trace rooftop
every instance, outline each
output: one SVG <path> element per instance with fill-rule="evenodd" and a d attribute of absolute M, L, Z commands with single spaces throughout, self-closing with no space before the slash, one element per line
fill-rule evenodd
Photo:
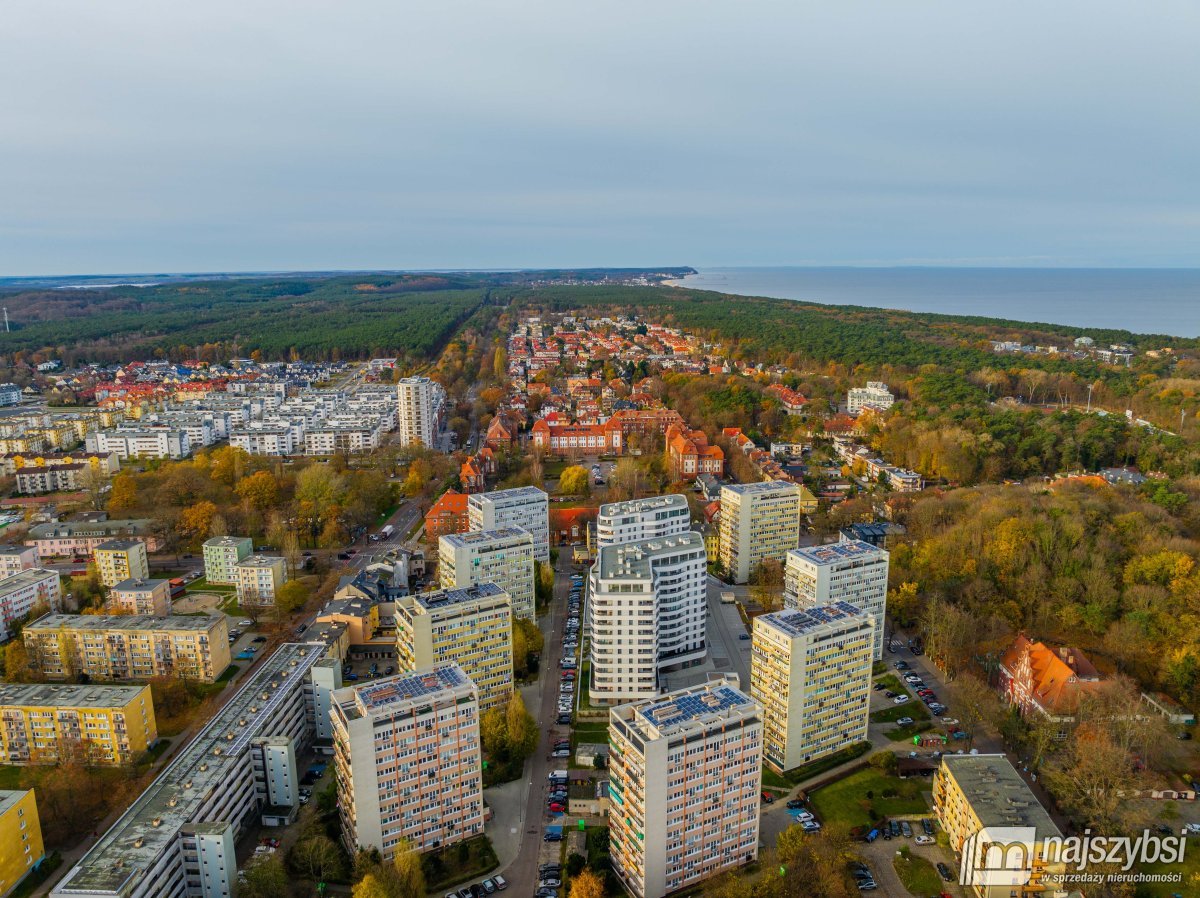
<path fill-rule="evenodd" d="M 868 543 L 856 540 L 816 546 L 803 547 L 789 550 L 789 556 L 795 556 L 816 566 L 824 566 L 853 561 L 873 560 L 887 557 L 886 551 Z"/>
<path fill-rule="evenodd" d="M 793 638 L 808 634 L 825 628 L 832 624 L 868 623 L 872 620 L 871 616 L 845 601 L 801 610 L 789 609 L 762 615 L 755 618 L 755 625 L 761 624 L 776 629 Z"/>
<path fill-rule="evenodd" d="M 713 681 L 680 690 L 615 709 L 613 713 L 624 713 L 629 724 L 648 739 L 664 738 L 694 725 L 701 725 L 727 718 L 757 715 L 759 707 L 757 703 L 727 680 L 718 679 Z"/>
<path fill-rule="evenodd" d="M 426 610 L 436 610 L 467 602 L 507 595 L 505 591 L 495 584 L 490 582 L 469 586 L 438 590 L 417 594 L 412 597 L 416 603 Z"/>
<path fill-rule="evenodd" d="M 117 708 L 124 707 L 144 693 L 149 697 L 149 685 L 129 686 L 84 685 L 64 684 L 12 684 L 2 683 L 0 687 L 0 706 L 32 706 L 74 708 Z"/>
<path fill-rule="evenodd" d="M 533 539 L 531 534 L 522 528 L 512 527 L 494 529 L 444 535 L 439 538 L 455 547 L 477 548 L 482 545 L 487 545 L 498 542 L 522 542 L 532 546 Z"/>
<path fill-rule="evenodd" d="M 651 575 L 652 559 L 678 552 L 697 549 L 703 552 L 704 548 L 703 536 L 695 531 L 687 531 L 676 535 L 607 546 L 600 548 L 596 571 L 600 579 L 617 579 L 622 578 L 643 579 Z"/>
<path fill-rule="evenodd" d="M 285 558 L 279 556 L 252 555 L 236 563 L 236 567 L 241 568 L 257 568 L 274 567 L 283 563 Z"/>
<path fill-rule="evenodd" d="M 1003 755 L 995 754 L 964 755 L 948 754 L 942 757 L 942 766 L 951 774 L 984 827 L 1003 826 L 1034 826 L 1039 837 L 1062 836 L 1057 826 L 1012 765 Z"/>
<path fill-rule="evenodd" d="M 29 539 L 47 539 L 54 538 L 100 536 L 123 533 L 147 533 L 151 530 L 153 522 L 149 519 L 129 519 L 123 520 L 54 522 L 34 525 L 28 532 Z"/>
<path fill-rule="evenodd" d="M 152 592 L 169 581 L 162 579 L 128 578 L 114 585 L 112 589 L 117 592 Z"/>
<path fill-rule="evenodd" d="M 0 579 L 0 591 L 7 592 L 35 583 L 40 582 L 48 578 L 58 578 L 59 574 L 55 571 L 38 568 L 33 568 L 20 571 L 8 577 Z"/>
<path fill-rule="evenodd" d="M 3 815 L 13 808 L 24 796 L 28 794 L 28 790 L 0 790 L 0 815 Z"/>
<path fill-rule="evenodd" d="M 20 554 L 27 552 L 33 551 L 33 547 L 10 544 L 3 545 L 0 545 L 0 556 Z"/>
<path fill-rule="evenodd" d="M 222 536 L 207 539 L 204 543 L 204 547 L 229 548 L 235 548 L 247 542 L 251 541 L 251 537 Z"/>
<path fill-rule="evenodd" d="M 687 498 L 679 494 L 664 495 L 602 504 L 599 509 L 599 515 L 603 517 L 615 517 L 630 514 L 638 514 L 663 509 L 687 508 Z"/>
<path fill-rule="evenodd" d="M 418 700 L 428 701 L 431 697 L 441 694 L 460 696 L 476 694 L 474 684 L 454 661 L 446 661 L 430 667 L 377 680 L 365 685 L 338 690 L 334 695 L 334 700 L 348 716 L 372 716 L 395 712 Z"/>
<path fill-rule="evenodd" d="M 224 788 L 233 778 L 233 770 L 242 763 L 241 755 L 254 737 L 268 734 L 259 730 L 324 655 L 323 645 L 283 644 L 263 662 L 233 698 L 228 701 L 194 740 L 176 757 L 54 889 L 55 893 L 76 891 L 118 893 L 129 881 L 145 876 L 158 857 L 173 843 L 184 824 L 205 822 L 198 814 L 214 789 Z"/>
<path fill-rule="evenodd" d="M 525 486 L 482 493 L 470 494 L 468 504 L 480 504 L 486 501 L 500 503 L 508 501 L 519 501 L 534 500 L 548 502 L 548 495 L 542 490 L 533 486 Z"/>
<path fill-rule="evenodd" d="M 722 484 L 722 492 L 728 491 L 738 495 L 754 495 L 772 493 L 792 493 L 799 494 L 798 485 L 787 481 L 771 480 L 740 484 Z"/>
<path fill-rule="evenodd" d="M 25 626 L 28 631 L 45 631 L 62 629 L 81 630 L 152 630 L 175 631 L 184 630 L 207 631 L 217 626 L 223 619 L 223 615 L 172 615 L 161 617 L 142 615 L 72 615 L 51 613 Z"/>
<path fill-rule="evenodd" d="M 143 541 L 128 539 L 113 539 L 105 542 L 96 546 L 96 551 L 127 551 L 133 549 L 138 546 L 144 545 Z"/>

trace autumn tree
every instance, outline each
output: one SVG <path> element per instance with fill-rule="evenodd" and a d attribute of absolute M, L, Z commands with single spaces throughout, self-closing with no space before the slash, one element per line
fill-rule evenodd
<path fill-rule="evenodd" d="M 508 749 L 509 753 L 523 758 L 531 755 L 537 745 L 538 731 L 536 721 L 526 708 L 523 698 L 518 690 L 514 690 L 505 708 L 505 717 Z"/>
<path fill-rule="evenodd" d="M 260 513 L 264 514 L 277 504 L 279 491 L 278 483 L 274 475 L 262 469 L 242 479 L 237 485 L 234 490 L 237 496 Z"/>
<path fill-rule="evenodd" d="M 119 473 L 112 478 L 111 489 L 108 497 L 107 510 L 110 516 L 114 518 L 126 518 L 138 507 L 138 493 L 136 481 L 132 474 L 124 473 Z"/>
<path fill-rule="evenodd" d="M 288 864 L 295 872 L 309 880 L 320 881 L 344 875 L 344 866 L 341 852 L 332 839 L 322 833 L 304 837 L 288 852 Z"/>
<path fill-rule="evenodd" d="M 751 586 L 751 594 L 759 605 L 767 612 L 777 610 L 782 604 L 784 577 L 783 564 L 776 558 L 764 558 L 751 572 L 750 580 Z"/>
<path fill-rule="evenodd" d="M 289 580 L 281 585 L 276 591 L 275 598 L 275 608 L 282 614 L 292 614 L 302 609 L 305 605 L 310 595 L 310 590 L 301 580 Z"/>
<path fill-rule="evenodd" d="M 563 469 L 559 479 L 559 492 L 564 495 L 581 495 L 586 496 L 589 492 L 589 479 L 588 470 L 582 466 L 572 465 Z"/>
<path fill-rule="evenodd" d="M 572 878 L 570 893 L 570 898 L 604 898 L 605 894 L 604 880 L 591 869 L 585 868 Z"/>
<path fill-rule="evenodd" d="M 180 513 L 177 526 L 180 531 L 189 536 L 194 540 L 202 537 L 207 538 L 211 530 L 213 520 L 217 513 L 217 507 L 212 501 L 204 500 L 183 509 Z"/>

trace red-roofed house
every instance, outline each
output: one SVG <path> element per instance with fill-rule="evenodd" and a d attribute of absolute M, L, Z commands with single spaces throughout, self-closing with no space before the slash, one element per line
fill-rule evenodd
<path fill-rule="evenodd" d="M 724 452 L 717 446 L 710 446 L 703 431 L 689 429 L 673 424 L 666 431 L 666 440 L 672 476 L 675 480 L 692 481 L 700 474 L 707 473 L 719 477 L 724 473 Z"/>
<path fill-rule="evenodd" d="M 1022 633 L 1014 642 L 1001 659 L 999 671 L 1000 690 L 1009 703 L 1018 707 L 1022 714 L 1038 713 L 1065 724 L 1073 723 L 1081 697 L 1101 687 L 1103 681 L 1099 672 L 1079 650 L 1064 646 L 1055 649 L 1041 642 L 1033 642 Z"/>
<path fill-rule="evenodd" d="M 467 532 L 469 527 L 467 494 L 449 490 L 437 499 L 425 516 L 425 533 L 428 538 L 435 539 L 443 535 Z"/>

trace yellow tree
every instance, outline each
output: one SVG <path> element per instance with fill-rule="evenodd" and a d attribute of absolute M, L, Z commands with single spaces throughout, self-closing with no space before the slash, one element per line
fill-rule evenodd
<path fill-rule="evenodd" d="M 107 506 L 110 515 L 117 518 L 126 516 L 137 507 L 138 497 L 136 482 L 131 474 L 120 473 L 113 478 Z"/>
<path fill-rule="evenodd" d="M 203 500 L 186 508 L 179 514 L 178 527 L 180 531 L 194 538 L 202 536 L 207 536 L 210 532 L 213 519 L 217 512 L 217 506 L 209 500 Z"/>
<path fill-rule="evenodd" d="M 588 470 L 580 465 L 572 465 L 564 469 L 559 480 L 559 492 L 565 495 L 585 495 L 589 492 L 588 481 Z"/>
<path fill-rule="evenodd" d="M 368 873 L 353 887 L 352 898 L 393 898 L 380 879 L 375 873 Z"/>
<path fill-rule="evenodd" d="M 263 514 L 276 503 L 278 496 L 278 484 L 274 476 L 268 471 L 259 471 L 243 479 L 236 485 L 235 492 L 241 499 Z"/>
<path fill-rule="evenodd" d="M 570 898 L 604 898 L 604 883 L 600 876 L 590 869 L 586 868 L 573 878 L 570 893 Z"/>

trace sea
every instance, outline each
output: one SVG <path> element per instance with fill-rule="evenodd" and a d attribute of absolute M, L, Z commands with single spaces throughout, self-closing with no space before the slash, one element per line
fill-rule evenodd
<path fill-rule="evenodd" d="M 684 287 L 712 290 L 736 295 L 775 297 L 835 305 L 849 305 L 957 315 L 970 315 L 1082 327 L 1124 329 L 1135 333 L 1200 337 L 1200 269 L 935 268 L 927 267 L 734 267 L 698 269 L 698 274 L 668 283 Z"/>

